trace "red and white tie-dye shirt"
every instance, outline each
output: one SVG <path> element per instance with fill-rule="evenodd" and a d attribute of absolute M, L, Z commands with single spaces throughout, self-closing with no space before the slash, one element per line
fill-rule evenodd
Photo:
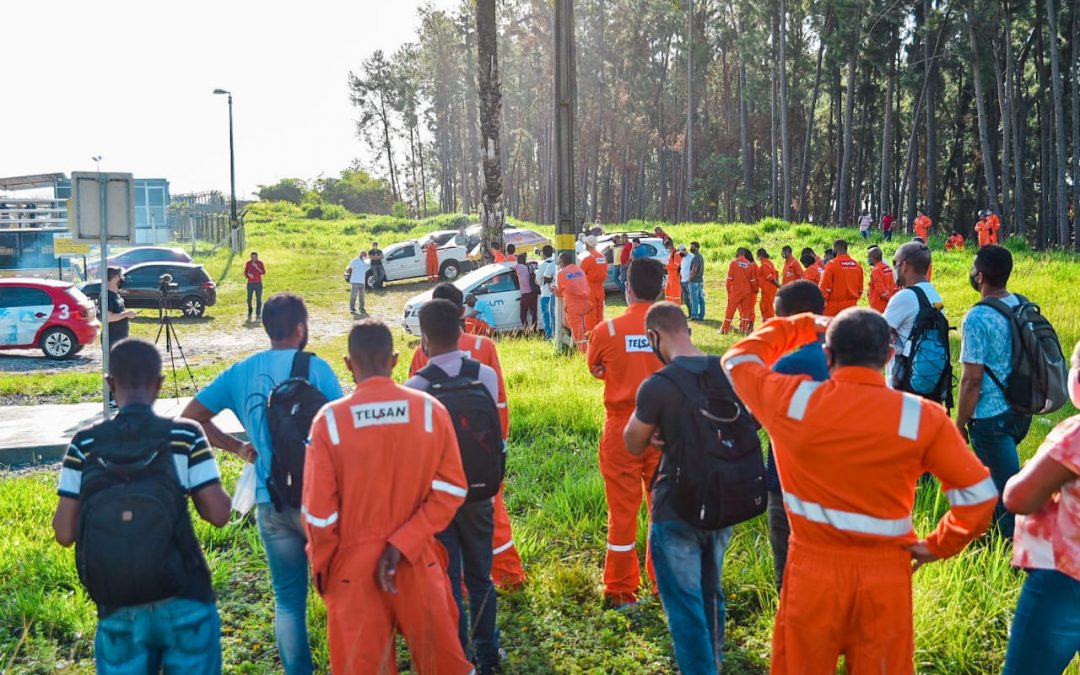
<path fill-rule="evenodd" d="M 1080 478 L 1075 478 L 1067 483 L 1034 514 L 1016 517 L 1013 564 L 1024 569 L 1048 569 L 1058 571 L 1080 581 Z M 1080 476 L 1080 414 L 1063 421 L 1046 438 L 1038 451 L 1038 455 L 1046 455 Z"/>

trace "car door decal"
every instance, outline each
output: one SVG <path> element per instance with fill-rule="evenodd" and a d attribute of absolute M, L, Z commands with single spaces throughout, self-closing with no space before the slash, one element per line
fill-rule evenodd
<path fill-rule="evenodd" d="M 54 304 L 29 306 L 14 308 L 17 312 L 16 331 L 16 344 L 25 345 L 33 345 L 38 332 L 52 314 L 54 309 Z"/>

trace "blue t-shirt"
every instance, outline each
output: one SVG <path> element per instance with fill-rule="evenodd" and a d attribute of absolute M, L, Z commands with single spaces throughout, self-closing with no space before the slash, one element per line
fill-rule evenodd
<path fill-rule="evenodd" d="M 650 248 L 643 244 L 641 244 L 632 250 L 632 259 L 649 258 L 652 252 Z"/>
<path fill-rule="evenodd" d="M 1012 335 L 1009 319 L 991 307 L 976 305 L 965 316 L 962 326 L 962 342 L 960 359 L 962 363 L 985 366 L 980 394 L 973 416 L 974 419 L 984 419 L 996 416 L 1008 411 L 1010 406 L 1001 387 L 996 384 L 985 370 L 991 370 L 1004 385 L 1011 373 L 1012 345 Z M 1009 307 L 1018 307 L 1020 300 L 1011 294 L 1001 299 Z"/>
<path fill-rule="evenodd" d="M 478 317 L 490 326 L 494 328 L 496 325 L 495 315 L 491 305 L 488 301 L 478 299 L 475 305 L 472 309 L 474 309 Z"/>
<path fill-rule="evenodd" d="M 829 371 L 822 344 L 818 341 L 806 345 L 780 358 L 773 366 L 773 372 L 789 375 L 807 375 L 816 381 L 821 382 L 829 379 Z M 770 443 L 767 454 L 766 466 L 768 491 L 779 492 L 781 488 L 772 448 Z"/>
<path fill-rule="evenodd" d="M 296 349 L 264 350 L 238 362 L 219 374 L 212 383 L 196 395 L 196 400 L 215 414 L 227 409 L 235 415 L 246 431 L 258 454 L 255 462 L 257 479 L 256 501 L 261 504 L 270 503 L 270 497 L 265 484 L 270 472 L 272 450 L 269 430 L 266 419 L 267 399 L 275 386 L 289 377 Z M 342 390 L 339 382 L 328 363 L 316 356 L 310 361 L 309 381 L 331 401 L 342 398 Z"/>

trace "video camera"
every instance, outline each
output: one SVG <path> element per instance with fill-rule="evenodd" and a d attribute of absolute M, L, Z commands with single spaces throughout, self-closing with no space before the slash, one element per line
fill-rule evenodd
<path fill-rule="evenodd" d="M 168 293 L 176 292 L 179 288 L 179 283 L 174 282 L 171 274 L 166 273 L 159 276 L 159 293 L 163 296 L 170 294 Z"/>

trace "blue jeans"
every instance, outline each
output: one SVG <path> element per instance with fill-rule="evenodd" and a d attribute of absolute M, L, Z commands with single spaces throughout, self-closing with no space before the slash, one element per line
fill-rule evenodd
<path fill-rule="evenodd" d="M 1011 629 L 1003 675 L 1060 675 L 1080 649 L 1080 581 L 1057 571 L 1036 569 L 1029 570 L 1020 595 Z"/>
<path fill-rule="evenodd" d="M 893 232 L 890 228 L 890 230 L 884 231 L 883 234 L 883 240 L 887 242 L 891 242 L 893 238 Z"/>
<path fill-rule="evenodd" d="M 705 299 L 703 282 L 689 282 L 687 285 L 690 297 L 690 319 L 696 319 L 703 320 L 705 316 Z"/>
<path fill-rule="evenodd" d="M 275 632 L 280 658 L 287 675 L 310 675 L 314 669 L 308 637 L 306 618 L 309 573 L 307 556 L 305 551 L 306 537 L 301 523 L 299 510 L 286 507 L 280 513 L 270 504 L 258 504 L 256 516 L 257 524 L 265 549 L 275 597 Z"/>
<path fill-rule="evenodd" d="M 652 523 L 649 538 L 658 589 L 673 639 L 676 659 L 680 672 L 686 675 L 709 675 L 717 673 L 723 656 L 725 609 L 722 581 L 723 558 L 732 534 L 731 528 L 711 531 L 701 530 L 677 518 Z"/>
<path fill-rule="evenodd" d="M 496 593 L 491 577 L 493 553 L 491 542 L 494 528 L 492 499 L 463 503 L 446 531 L 436 534 L 437 539 L 448 549 L 448 574 L 453 594 L 459 610 L 459 635 L 463 649 L 467 657 L 475 656 L 475 663 L 481 667 L 500 665 L 499 634 L 496 623 Z M 462 593 L 462 576 L 468 592 L 471 621 L 467 620 Z M 470 652 L 470 635 L 474 649 Z"/>
<path fill-rule="evenodd" d="M 619 287 L 620 291 L 625 291 L 626 284 L 627 280 L 626 276 L 626 267 L 619 265 L 614 268 L 614 279 Z"/>
<path fill-rule="evenodd" d="M 220 633 L 220 618 L 215 604 L 177 598 L 173 598 L 154 603 L 118 609 L 98 623 L 95 641 L 95 663 L 97 672 L 103 675 L 146 675 L 163 671 L 167 675 L 214 675 L 222 672 Z"/>
<path fill-rule="evenodd" d="M 551 340 L 552 336 L 554 323 L 553 310 L 553 296 L 542 296 L 540 299 L 540 310 L 541 318 L 546 338 Z"/>
<path fill-rule="evenodd" d="M 1020 470 L 1017 447 L 1027 435 L 1031 424 L 1031 416 L 1019 414 L 1010 410 L 996 416 L 982 419 L 971 419 L 968 425 L 969 437 L 974 451 L 979 460 L 988 468 L 999 495 L 995 510 L 995 521 L 1003 537 L 1012 538 L 1013 534 L 1015 517 L 1005 509 L 1001 498 L 1006 482 Z"/>
<path fill-rule="evenodd" d="M 686 308 L 689 315 L 692 315 L 691 296 L 690 297 L 689 284 L 686 282 L 680 282 L 681 293 L 682 301 Z"/>

